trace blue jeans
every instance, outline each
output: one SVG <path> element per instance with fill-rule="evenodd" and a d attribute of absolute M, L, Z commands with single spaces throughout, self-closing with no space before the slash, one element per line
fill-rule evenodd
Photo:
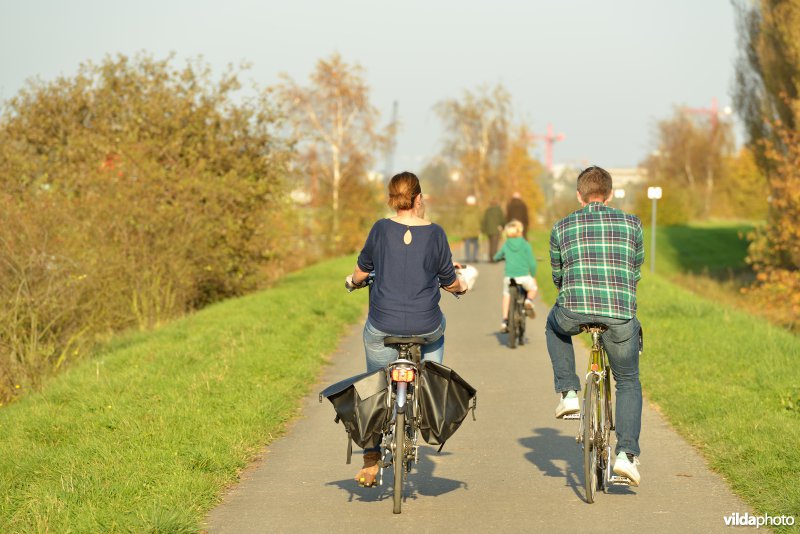
<path fill-rule="evenodd" d="M 639 339 L 640 323 L 636 317 L 626 320 L 575 313 L 555 304 L 549 313 L 546 324 L 546 341 L 553 369 L 555 390 L 559 393 L 566 391 L 580 391 L 580 380 L 576 373 L 574 350 L 571 337 L 580 333 L 580 325 L 594 322 L 607 325 L 608 329 L 601 336 L 616 383 L 616 431 L 617 441 L 615 454 L 622 452 L 640 455 L 639 438 L 641 427 L 642 395 L 639 373 Z"/>
<path fill-rule="evenodd" d="M 398 351 L 393 347 L 386 347 L 383 343 L 384 338 L 394 335 L 380 331 L 367 320 L 363 332 L 363 337 L 366 356 L 367 371 L 371 372 L 387 366 L 397 359 Z M 441 324 L 433 332 L 416 334 L 429 342 L 421 347 L 421 355 L 423 360 L 431 360 L 442 364 L 444 349 L 444 332 L 447 325 L 443 314 Z"/>
<path fill-rule="evenodd" d="M 393 347 L 384 346 L 383 339 L 393 334 L 382 332 L 376 328 L 367 320 L 364 327 L 363 335 L 366 357 L 367 371 L 371 372 L 385 367 L 395 361 L 398 357 L 398 351 Z M 444 332 L 447 325 L 443 314 L 440 325 L 432 332 L 421 334 L 415 337 L 424 337 L 429 342 L 421 347 L 421 356 L 423 360 L 430 360 L 442 364 L 444 351 Z M 380 451 L 379 443 L 374 446 L 364 448 L 364 453 Z"/>
<path fill-rule="evenodd" d="M 473 262 L 477 261 L 478 257 L 479 245 L 479 241 L 478 237 L 471 237 L 467 238 L 464 238 L 463 242 L 464 244 L 464 260 L 468 262 Z"/>

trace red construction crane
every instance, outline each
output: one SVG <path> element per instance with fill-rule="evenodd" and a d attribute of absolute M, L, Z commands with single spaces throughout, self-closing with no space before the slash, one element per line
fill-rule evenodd
<path fill-rule="evenodd" d="M 700 115 L 706 115 L 710 116 L 711 124 L 713 130 L 715 130 L 718 125 L 719 120 L 719 116 L 718 103 L 716 97 L 712 97 L 711 107 L 707 108 L 703 107 L 699 108 L 684 107 L 683 109 L 688 113 Z"/>
<path fill-rule="evenodd" d="M 556 142 L 561 141 L 565 138 L 564 134 L 554 134 L 552 124 L 548 123 L 546 134 L 543 135 L 539 134 L 535 134 L 531 137 L 535 139 L 540 139 L 544 141 L 545 147 L 545 163 L 548 170 L 552 172 L 553 160 L 553 146 Z"/>

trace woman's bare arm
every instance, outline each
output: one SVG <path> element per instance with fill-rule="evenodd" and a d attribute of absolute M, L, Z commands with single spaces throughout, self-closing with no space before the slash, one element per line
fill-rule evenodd
<path fill-rule="evenodd" d="M 352 282 L 356 285 L 360 285 L 369 277 L 369 273 L 363 271 L 357 266 L 356 266 L 352 275 Z"/>
<path fill-rule="evenodd" d="M 462 294 L 466 292 L 468 288 L 466 281 L 462 277 L 457 275 L 456 280 L 450 285 L 442 288 L 445 290 L 452 293 Z"/>

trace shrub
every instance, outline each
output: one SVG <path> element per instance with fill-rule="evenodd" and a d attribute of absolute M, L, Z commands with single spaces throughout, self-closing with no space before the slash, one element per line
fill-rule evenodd
<path fill-rule="evenodd" d="M 4 300 L 0 320 L 0 402 L 11 396 L 19 384 L 35 384 L 41 375 L 71 359 L 105 333 L 127 327 L 147 327 L 222 298 L 243 294 L 283 267 L 292 214 L 284 195 L 285 164 L 289 150 L 273 132 L 279 121 L 264 93 L 248 99 L 239 98 L 238 72 L 232 69 L 214 82 L 206 65 L 196 61 L 175 69 L 170 58 L 158 61 L 143 55 L 132 59 L 122 56 L 82 65 L 77 74 L 47 83 L 35 81 L 10 100 L 0 119 L 0 204 L 0 297 Z"/>

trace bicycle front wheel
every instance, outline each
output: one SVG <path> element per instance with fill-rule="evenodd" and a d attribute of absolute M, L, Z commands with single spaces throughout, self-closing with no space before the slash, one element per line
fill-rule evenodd
<path fill-rule="evenodd" d="M 405 447 L 405 413 L 397 413 L 396 418 L 394 432 L 394 449 L 392 457 L 394 474 L 393 489 L 393 514 L 401 514 L 403 482 L 405 471 L 404 467 Z"/>
<path fill-rule="evenodd" d="M 590 377 L 586 384 L 584 395 L 582 418 L 583 422 L 583 451 L 584 483 L 587 503 L 593 503 L 595 499 L 595 493 L 598 485 L 597 476 L 598 456 L 604 452 L 598 447 L 597 439 L 600 434 L 600 421 L 598 416 L 599 398 L 599 391 L 597 383 Z"/>

